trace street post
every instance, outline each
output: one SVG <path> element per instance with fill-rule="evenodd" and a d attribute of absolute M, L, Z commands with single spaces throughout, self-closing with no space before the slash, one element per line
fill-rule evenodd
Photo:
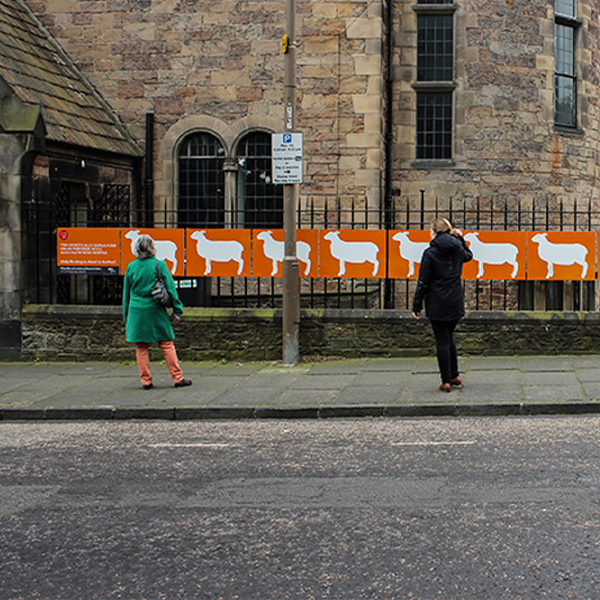
<path fill-rule="evenodd" d="M 299 270 L 296 248 L 296 212 L 299 184 L 284 184 L 283 202 L 284 206 L 284 248 L 283 271 L 283 317 L 282 321 L 283 345 L 283 364 L 287 366 L 295 366 L 299 360 L 300 293 Z M 282 51 L 284 55 L 284 129 L 286 133 L 293 133 L 296 129 L 296 43 L 295 24 L 296 0 L 286 0 L 286 31 L 282 44 Z"/>

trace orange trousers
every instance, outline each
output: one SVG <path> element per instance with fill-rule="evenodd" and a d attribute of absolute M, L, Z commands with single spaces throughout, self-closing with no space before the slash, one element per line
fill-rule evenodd
<path fill-rule="evenodd" d="M 173 341 L 160 341 L 158 344 L 162 352 L 171 377 L 175 384 L 183 379 L 183 373 L 180 367 L 175 347 Z M 152 377 L 150 369 L 149 350 L 150 343 L 136 343 L 136 357 L 142 385 L 148 385 L 152 383 Z"/>

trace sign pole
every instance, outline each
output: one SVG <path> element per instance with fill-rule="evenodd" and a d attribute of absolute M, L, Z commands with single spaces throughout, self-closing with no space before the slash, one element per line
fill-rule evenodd
<path fill-rule="evenodd" d="M 295 366 L 299 360 L 300 291 L 299 270 L 296 248 L 296 210 L 299 188 L 298 184 L 293 184 L 284 184 L 283 194 L 284 213 L 283 303 L 283 322 L 282 326 L 283 342 L 283 364 L 287 366 Z M 284 66 L 284 129 L 286 133 L 294 133 L 296 128 L 296 50 L 295 27 L 296 0 L 286 0 L 286 33 L 283 39 L 282 50 L 285 59 Z"/>

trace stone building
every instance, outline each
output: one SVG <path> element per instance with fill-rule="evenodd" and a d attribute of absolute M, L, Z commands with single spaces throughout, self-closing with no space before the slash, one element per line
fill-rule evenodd
<path fill-rule="evenodd" d="M 60 47 L 47 33 L 36 18 L 19 0 L 0 0 L 0 352 L 18 353 L 21 342 L 21 310 L 24 302 L 59 302 L 56 288 L 49 280 L 55 278 L 55 267 L 51 268 L 56 225 L 79 219 L 84 213 L 87 222 L 93 222 L 94 211 L 108 203 L 117 191 L 127 197 L 135 191 L 137 165 L 143 153 L 112 111 Z M 64 289 L 65 294 L 76 294 L 77 290 Z"/>
<path fill-rule="evenodd" d="M 600 116 L 598 112 L 599 4 L 598 0 L 464 0 L 397 0 L 389 6 L 385 1 L 301 0 L 297 1 L 299 129 L 305 136 L 307 163 L 301 194 L 303 202 L 358 199 L 378 211 L 392 194 L 416 197 L 423 188 L 429 197 L 552 199 L 596 199 Z M 25 0 L 86 76 L 98 88 L 138 142 L 143 144 L 145 114 L 154 114 L 155 161 L 153 171 L 156 207 L 180 205 L 184 193 L 177 164 L 191 135 L 206 134 L 217 144 L 222 169 L 231 180 L 224 202 L 236 202 L 242 178 L 238 157 L 248 152 L 239 145 L 250 132 L 282 130 L 283 62 L 280 49 L 285 20 L 285 0 L 112 0 L 89 2 L 69 0 Z M 391 171 L 386 182 L 386 159 Z"/>
<path fill-rule="evenodd" d="M 461 207 L 463 220 L 472 222 L 474 207 L 487 213 L 484 226 L 528 226 L 540 206 L 552 207 L 552 220 L 562 219 L 562 207 L 588 202 L 592 212 L 598 211 L 598 189 L 600 0 L 379 0 L 297 0 L 298 68 L 298 129 L 304 134 L 305 176 L 299 192 L 303 216 L 316 209 L 326 223 L 331 210 L 352 206 L 365 212 L 358 226 L 409 225 L 423 221 L 423 210 L 455 201 Z M 286 0 L 0 0 L 5 12 L 25 4 L 78 70 L 117 117 L 117 127 L 129 144 L 146 148 L 145 172 L 138 197 L 147 197 L 156 225 L 277 226 L 281 224 L 281 189 L 270 180 L 270 134 L 283 130 L 283 59 L 280 48 L 285 24 Z M 597 226 L 590 215 L 584 227 Z M 413 211 L 417 217 L 397 217 Z M 332 219 L 346 220 L 345 212 Z"/>
<path fill-rule="evenodd" d="M 144 142 L 146 114 L 153 114 L 155 151 L 152 172 L 156 208 L 194 209 L 195 200 L 188 195 L 188 171 L 201 171 L 198 159 L 203 157 L 212 176 L 207 183 L 210 206 L 238 207 L 255 193 L 257 205 L 277 209 L 280 191 L 269 185 L 260 187 L 247 175 L 246 162 L 270 154 L 270 132 L 283 131 L 283 61 L 281 45 L 285 21 L 284 0 L 236 2 L 219 0 L 185 1 L 132 0 L 101 2 L 27 0 L 28 4 L 124 122 L 135 139 Z M 378 210 L 381 204 L 384 143 L 383 5 L 379 2 L 318 2 L 298 2 L 299 61 L 298 72 L 299 128 L 304 133 L 307 161 L 302 196 L 304 202 L 353 198 Z M 280 216 L 265 220 L 276 222 Z"/>
<path fill-rule="evenodd" d="M 545 200 L 571 202 L 593 200 L 597 210 L 600 127 L 600 116 L 598 104 L 600 32 L 598 18 L 600 3 L 593 0 L 518 0 L 450 2 L 422 0 L 397 4 L 398 92 L 394 151 L 396 182 L 406 193 L 423 188 L 436 195 L 522 200 L 526 203 Z M 445 134 L 431 144 L 425 140 L 432 132 L 434 118 Z"/>

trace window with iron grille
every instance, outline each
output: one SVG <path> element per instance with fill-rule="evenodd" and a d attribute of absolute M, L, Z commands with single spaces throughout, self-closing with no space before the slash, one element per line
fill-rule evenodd
<path fill-rule="evenodd" d="M 451 159 L 452 133 L 452 92 L 417 92 L 417 159 Z"/>
<path fill-rule="evenodd" d="M 575 18 L 576 9 L 574 0 L 556 0 L 555 11 L 555 125 L 572 128 L 577 127 L 577 87 L 576 64 L 576 43 L 577 29 L 580 24 Z"/>
<path fill-rule="evenodd" d="M 419 14 L 418 22 L 417 73 L 417 78 L 420 82 L 443 81 L 451 81 L 453 77 L 453 14 Z"/>
<path fill-rule="evenodd" d="M 454 69 L 454 5 L 441 1 L 432 2 L 422 0 L 413 8 L 417 13 L 417 56 L 415 89 L 417 114 L 416 121 L 416 160 L 450 160 L 452 156 L 452 148 Z"/>
<path fill-rule="evenodd" d="M 178 164 L 178 179 L 179 183 L 178 206 L 178 227 L 223 227 L 225 222 L 225 183 L 223 166 L 225 157 L 225 151 L 220 141 L 213 135 L 202 132 L 192 134 L 186 138 L 180 148 Z"/>
<path fill-rule="evenodd" d="M 238 144 L 236 156 L 239 167 L 238 172 L 237 196 L 238 220 L 242 226 L 250 228 L 283 228 L 283 188 L 272 183 L 271 160 L 271 134 L 263 132 L 250 132 Z"/>

